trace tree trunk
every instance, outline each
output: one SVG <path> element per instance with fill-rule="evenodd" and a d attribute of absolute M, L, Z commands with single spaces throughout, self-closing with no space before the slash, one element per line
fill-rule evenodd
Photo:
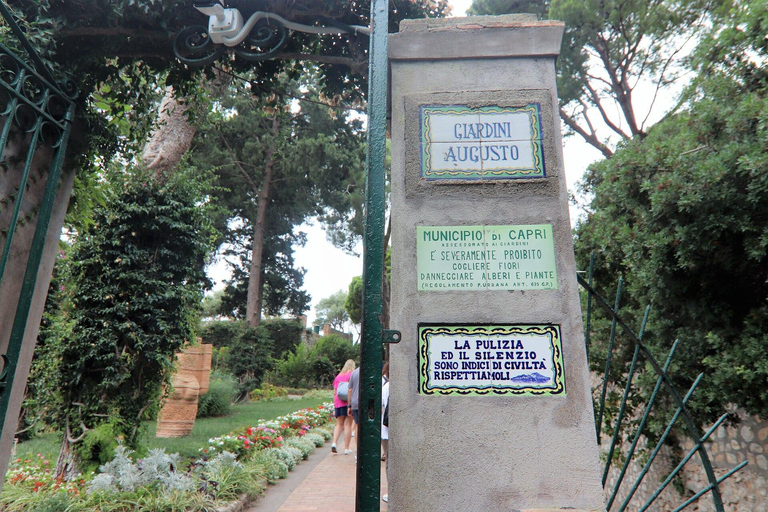
<path fill-rule="evenodd" d="M 78 474 L 77 465 L 72 450 L 72 445 L 69 441 L 69 436 L 65 433 L 60 450 L 55 469 L 54 478 L 58 480 L 70 481 Z"/>
<path fill-rule="evenodd" d="M 201 116 L 205 114 L 202 107 L 207 106 L 203 103 L 196 105 L 188 98 L 189 102 L 177 99 L 174 95 L 173 88 L 169 86 L 165 91 L 165 95 L 161 103 L 158 115 L 158 125 L 152 133 L 144 148 L 141 158 L 143 163 L 154 172 L 155 177 L 161 179 L 177 165 L 186 152 L 190 148 L 198 127 L 196 123 L 191 122 L 189 113 L 190 109 L 194 110 L 194 114 Z M 216 71 L 213 79 L 202 78 L 200 84 L 211 97 L 219 97 L 231 81 L 232 77 L 226 74 Z"/>
<path fill-rule="evenodd" d="M 261 320 L 262 300 L 262 259 L 266 225 L 266 216 L 271 190 L 271 185 L 275 161 L 275 145 L 280 126 L 279 118 L 276 114 L 272 121 L 271 131 L 273 138 L 270 146 L 266 152 L 264 176 L 257 198 L 257 217 L 253 227 L 252 251 L 247 294 L 246 317 L 247 325 L 254 327 L 258 326 Z"/>
<path fill-rule="evenodd" d="M 142 160 L 145 165 L 154 172 L 155 177 L 161 178 L 175 167 L 181 159 L 183 155 L 190 147 L 197 130 L 197 126 L 189 122 L 188 113 L 189 105 L 182 103 L 174 97 L 172 88 L 168 87 L 160 107 L 158 125 L 146 144 L 142 154 Z"/>

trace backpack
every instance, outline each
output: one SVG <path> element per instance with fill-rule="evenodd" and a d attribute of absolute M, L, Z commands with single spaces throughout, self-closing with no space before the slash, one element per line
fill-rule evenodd
<path fill-rule="evenodd" d="M 349 383 L 345 381 L 346 382 L 340 382 L 337 388 L 337 397 L 341 400 L 347 402 L 349 398 Z"/>

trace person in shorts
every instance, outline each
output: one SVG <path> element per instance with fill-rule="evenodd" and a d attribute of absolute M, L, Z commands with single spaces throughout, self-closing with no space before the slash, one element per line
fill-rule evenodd
<path fill-rule="evenodd" d="M 350 446 L 352 434 L 353 420 L 349 412 L 348 402 L 343 400 L 338 397 L 338 387 L 343 382 L 349 382 L 351 376 L 356 366 L 354 360 L 347 360 L 341 371 L 336 377 L 333 382 L 334 392 L 334 415 L 336 422 L 334 429 L 331 450 L 334 454 L 338 452 L 337 445 L 338 438 L 344 433 L 345 454 L 351 453 Z"/>

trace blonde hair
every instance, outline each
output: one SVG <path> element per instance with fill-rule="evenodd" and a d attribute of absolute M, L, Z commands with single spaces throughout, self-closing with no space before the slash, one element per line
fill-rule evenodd
<path fill-rule="evenodd" d="M 348 359 L 344 365 L 340 373 L 342 373 L 342 374 L 351 372 L 356 368 L 356 364 L 354 360 L 350 359 Z"/>

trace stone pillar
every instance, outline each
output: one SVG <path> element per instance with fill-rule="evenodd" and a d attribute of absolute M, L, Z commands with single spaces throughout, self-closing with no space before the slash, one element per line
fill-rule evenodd
<path fill-rule="evenodd" d="M 178 369 L 172 377 L 171 384 L 173 391 L 164 401 L 158 416 L 156 437 L 161 438 L 184 437 L 190 434 L 194 426 L 197 414 L 199 397 L 208 392 L 209 388 L 213 344 L 201 344 L 190 346 L 177 353 Z"/>
<path fill-rule="evenodd" d="M 564 25 L 556 21 L 538 21 L 530 15 L 505 16 L 404 21 L 390 40 L 392 132 L 392 286 L 391 327 L 402 331 L 403 341 L 391 347 L 389 505 L 393 511 L 432 510 L 449 511 L 604 510 L 565 182 L 555 71 Z"/>

